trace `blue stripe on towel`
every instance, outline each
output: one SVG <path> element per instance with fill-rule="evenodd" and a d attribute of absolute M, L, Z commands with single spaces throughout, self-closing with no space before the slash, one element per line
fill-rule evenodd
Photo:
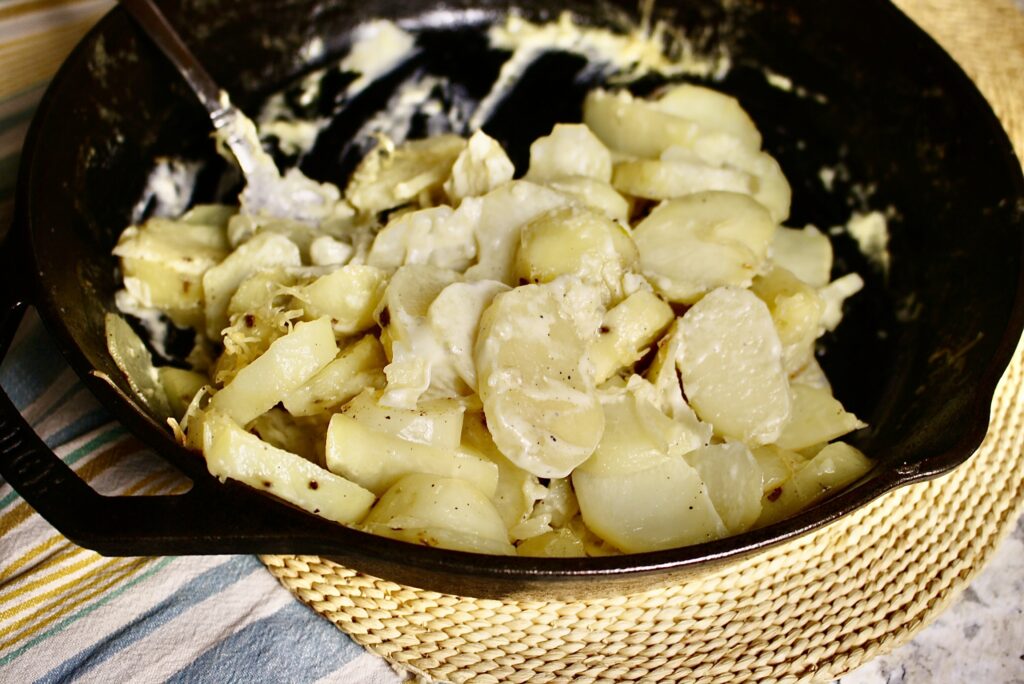
<path fill-rule="evenodd" d="M 318 616 L 307 607 L 295 600 L 275 613 L 249 625 L 210 648 L 190 664 L 168 679 L 166 684 L 188 684 L 215 681 L 241 681 L 257 683 L 288 681 L 315 681 L 339 669 L 364 653 L 362 649 L 330 623 Z"/>
<path fill-rule="evenodd" d="M 39 679 L 38 683 L 61 682 L 72 676 L 77 678 L 161 627 L 197 604 L 221 592 L 256 571 L 262 569 L 262 565 L 253 556 L 234 556 L 193 579 L 131 623 L 125 625 L 96 644 L 68 659 Z M 165 564 L 175 559 L 167 558 Z"/>

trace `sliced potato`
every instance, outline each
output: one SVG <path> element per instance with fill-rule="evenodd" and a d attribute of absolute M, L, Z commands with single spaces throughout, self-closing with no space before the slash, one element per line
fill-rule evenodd
<path fill-rule="evenodd" d="M 771 258 L 775 264 L 788 270 L 798 278 L 812 287 L 821 288 L 828 284 L 833 260 L 832 246 L 829 238 L 813 226 L 808 225 L 803 229 L 779 228 L 774 235 L 771 246 Z"/>
<path fill-rule="evenodd" d="M 346 524 L 358 523 L 368 512 L 375 499 L 374 494 L 345 479 L 327 471 L 299 456 L 277 448 L 248 433 L 226 415 L 214 409 L 205 416 L 203 422 L 204 453 L 210 473 L 222 479 L 231 478 L 276 496 L 305 510 L 330 520 Z"/>
<path fill-rule="evenodd" d="M 338 351 L 329 318 L 325 317 L 311 322 L 299 322 L 292 332 L 276 340 L 264 354 L 240 370 L 227 385 L 213 396 L 210 406 L 215 410 L 222 412 L 236 422 L 244 426 L 303 385 L 334 359 Z"/>
<path fill-rule="evenodd" d="M 506 153 L 499 143 L 479 129 L 470 137 L 466 146 L 455 160 L 450 176 L 443 186 L 453 204 L 457 205 L 461 200 L 467 197 L 483 195 L 511 180 L 514 174 L 514 166 Z"/>
<path fill-rule="evenodd" d="M 508 285 L 487 279 L 465 283 L 453 283 L 444 288 L 431 303 L 427 312 L 427 321 L 434 336 L 448 357 L 454 369 L 469 388 L 475 392 L 477 387 L 477 378 L 473 355 L 480 319 L 483 313 L 497 295 L 510 289 Z"/>
<path fill-rule="evenodd" d="M 583 114 L 584 122 L 604 144 L 613 150 L 632 156 L 644 158 L 656 158 L 668 147 L 674 145 L 690 146 L 700 133 L 698 124 L 660 110 L 647 101 L 634 99 L 627 91 L 610 92 L 598 89 L 589 92 L 584 101 Z"/>
<path fill-rule="evenodd" d="M 294 417 L 282 408 L 275 407 L 255 418 L 247 427 L 247 431 L 273 446 L 300 456 L 321 467 L 325 467 L 325 446 L 327 427 L 329 418 L 326 414 L 310 417 Z"/>
<path fill-rule="evenodd" d="M 802 466 L 788 482 L 771 491 L 764 499 L 762 513 L 757 522 L 760 527 L 793 515 L 854 482 L 871 470 L 873 464 L 857 449 L 843 442 L 836 442 L 825 447 L 812 459 Z"/>
<path fill-rule="evenodd" d="M 617 191 L 626 195 L 653 200 L 666 200 L 708 191 L 725 191 L 752 195 L 754 180 L 748 173 L 727 168 L 721 168 L 698 162 L 684 161 L 670 161 L 642 159 L 624 161 L 616 164 L 612 184 Z"/>
<path fill-rule="evenodd" d="M 690 84 L 684 83 L 667 87 L 652 103 L 657 109 L 694 122 L 703 130 L 729 134 L 739 140 L 747 147 L 757 152 L 761 146 L 761 136 L 754 123 L 736 99 L 718 91 Z"/>
<path fill-rule="evenodd" d="M 515 550 L 509 541 L 500 516 L 485 496 L 465 481 L 422 474 L 411 474 L 396 482 L 381 498 L 364 521 L 363 526 L 368 532 L 414 543 L 456 550 L 490 554 L 514 554 Z"/>
<path fill-rule="evenodd" d="M 122 316 L 108 312 L 105 317 L 105 336 L 107 349 L 115 363 L 124 375 L 134 393 L 158 416 L 167 417 L 172 415 L 171 404 L 165 388 L 159 380 L 158 372 L 153 363 L 152 356 L 142 340 Z"/>
<path fill-rule="evenodd" d="M 564 477 L 590 456 L 600 439 L 604 426 L 604 416 L 584 360 L 588 340 L 582 337 L 570 313 L 563 309 L 560 288 L 554 284 L 525 286 L 497 295 L 483 315 L 475 349 L 479 393 L 484 406 L 488 426 L 500 451 L 513 463 L 539 477 Z"/>
<path fill-rule="evenodd" d="M 586 282 L 607 288 L 609 299 L 621 299 L 623 273 L 636 263 L 638 256 L 636 247 L 625 228 L 601 214 L 575 206 L 556 209 L 535 218 L 523 227 L 516 257 L 516 276 L 520 282 L 546 283 L 564 275 L 574 275 Z"/>
<path fill-rule="evenodd" d="M 846 411 L 840 402 L 833 397 L 830 389 L 798 384 L 791 385 L 792 407 L 791 418 L 775 442 L 779 447 L 795 451 L 819 444 L 828 442 L 852 431 L 867 426 L 853 414 Z"/>
<path fill-rule="evenodd" d="M 821 319 L 826 306 L 816 290 L 782 267 L 776 265 L 766 273 L 755 277 L 751 289 L 768 307 L 783 347 L 783 360 L 786 371 L 791 374 L 797 372 L 812 360 L 814 351 L 814 344 L 820 332 Z"/>
<path fill-rule="evenodd" d="M 694 467 L 707 488 L 708 493 L 715 508 L 730 534 L 737 534 L 750 528 L 761 514 L 764 476 L 761 466 L 744 444 L 736 442 L 711 445 L 687 453 L 685 457 L 687 462 Z"/>
<path fill-rule="evenodd" d="M 377 235 L 366 259 L 369 265 L 392 271 L 405 264 L 428 264 L 442 268 L 464 271 L 476 255 L 476 245 L 474 231 L 479 217 L 474 204 L 455 210 L 443 205 L 404 213 L 391 220 Z"/>
<path fill-rule="evenodd" d="M 494 494 L 498 479 L 498 469 L 495 464 L 475 454 L 409 441 L 388 433 L 374 430 L 347 414 L 339 413 L 332 417 L 327 433 L 326 462 L 328 469 L 349 479 L 378 494 L 382 493 L 405 475 L 412 473 L 428 473 L 439 476 L 466 480 L 488 497 Z"/>
<path fill-rule="evenodd" d="M 449 175 L 456 160 L 466 146 L 466 140 L 456 135 L 442 135 L 420 140 L 410 141 L 398 146 L 383 138 L 375 149 L 368 154 L 356 169 L 345 191 L 346 199 L 361 212 L 374 213 L 397 207 L 414 200 L 423 193 L 437 193 Z"/>
<path fill-rule="evenodd" d="M 203 287 L 206 310 L 206 333 L 209 338 L 215 340 L 219 339 L 220 333 L 228 324 L 227 310 L 232 296 L 245 279 L 258 271 L 278 267 L 296 267 L 301 265 L 301 258 L 298 246 L 286 237 L 272 232 L 258 234 L 241 245 L 219 264 L 206 271 L 203 276 Z"/>
<path fill-rule="evenodd" d="M 623 223 L 629 219 L 630 203 L 612 187 L 609 183 L 581 176 L 571 176 L 549 181 L 544 185 L 570 198 L 574 204 L 599 212 L 611 219 Z"/>
<path fill-rule="evenodd" d="M 603 320 L 599 337 L 589 346 L 588 357 L 594 368 L 595 383 L 600 384 L 620 370 L 634 364 L 660 336 L 675 318 L 672 308 L 649 290 L 639 290 L 608 311 Z"/>
<path fill-rule="evenodd" d="M 112 254 L 121 258 L 125 287 L 142 306 L 156 308 L 166 313 L 177 325 L 187 327 L 201 327 L 203 320 L 201 309 L 204 295 L 202 282 L 203 274 L 227 256 L 228 246 L 224 230 L 221 226 L 153 218 L 142 225 L 130 227 L 123 232 Z"/>
<path fill-rule="evenodd" d="M 666 149 L 661 158 L 666 161 L 677 160 L 691 160 L 695 157 L 705 163 L 724 168 L 729 168 L 747 173 L 754 177 L 752 197 L 767 209 L 775 223 L 783 223 L 789 216 L 792 192 L 789 184 L 777 161 L 769 154 L 749 149 L 733 136 L 716 133 L 697 137 L 691 146 L 676 146 Z"/>
<path fill-rule="evenodd" d="M 640 254 L 640 270 L 663 296 L 673 302 L 692 303 L 714 288 L 729 285 L 747 286 L 765 261 L 775 224 L 762 206 L 745 195 L 722 192 L 706 192 L 668 201 L 657 208 L 635 228 L 633 237 Z"/>
<path fill-rule="evenodd" d="M 570 204 L 571 199 L 565 195 L 540 185 L 524 180 L 517 180 L 506 184 L 482 197 L 464 201 L 459 210 L 476 211 L 479 217 L 475 231 L 477 243 L 477 262 L 465 272 L 465 280 L 495 280 L 514 286 L 516 282 L 515 273 L 515 258 L 520 239 L 521 228 L 535 218 L 547 212 Z"/>
<path fill-rule="evenodd" d="M 456 370 L 453 357 L 449 355 L 431 327 L 428 318 L 430 305 L 444 289 L 461 279 L 456 272 L 427 265 L 407 265 L 396 271 L 388 284 L 376 314 L 377 320 L 383 331 L 381 338 L 390 361 L 385 370 L 388 384 L 380 402 L 384 405 L 399 408 L 414 409 L 418 400 L 433 388 L 435 397 L 444 396 L 452 397 L 470 393 Z"/>
<path fill-rule="evenodd" d="M 538 478 L 515 465 L 501 454 L 487 429 L 481 413 L 474 412 L 466 415 L 463 425 L 463 434 L 461 450 L 479 455 L 494 462 L 498 468 L 498 481 L 496 490 L 492 499 L 507 528 L 511 529 L 525 521 L 533 509 L 536 502 L 547 494 L 547 489 L 539 483 Z"/>
<path fill-rule="evenodd" d="M 393 435 L 404 440 L 451 450 L 459 448 L 462 439 L 464 406 L 457 401 L 445 399 L 420 402 L 415 410 L 399 409 L 380 405 L 379 400 L 381 393 L 373 390 L 366 390 L 354 398 L 341 412 L 371 430 Z"/>
<path fill-rule="evenodd" d="M 718 434 L 755 446 L 774 442 L 781 434 L 790 416 L 790 396 L 787 377 L 782 364 L 782 347 L 766 305 L 750 291 L 729 287 L 713 291 L 687 311 L 680 322 L 681 348 L 678 364 L 685 394 L 699 417 L 713 425 Z"/>
<path fill-rule="evenodd" d="M 519 556 L 534 557 L 583 557 L 587 555 L 583 541 L 568 527 L 549 531 L 542 534 L 525 540 L 516 547 L 516 551 Z"/>
<path fill-rule="evenodd" d="M 239 285 L 229 301 L 227 311 L 229 318 L 248 313 L 259 314 L 261 309 L 271 309 L 275 307 L 275 300 L 283 294 L 284 289 L 294 284 L 295 277 L 282 268 L 278 267 L 259 271 L 245 278 Z"/>
<path fill-rule="evenodd" d="M 539 138 L 532 143 L 530 149 L 530 166 L 525 178 L 529 180 L 541 183 L 565 177 L 586 177 L 607 183 L 611 180 L 612 170 L 612 162 L 611 153 L 586 125 L 578 124 L 556 124 L 549 135 Z"/>
<path fill-rule="evenodd" d="M 163 387 L 169 402 L 170 416 L 180 420 L 184 415 L 189 405 L 199 390 L 210 383 L 209 379 L 203 374 L 188 370 L 167 366 L 157 368 L 159 382 Z"/>
<path fill-rule="evenodd" d="M 796 471 L 800 469 L 808 460 L 798 452 L 780 448 L 775 445 L 764 445 L 753 450 L 753 455 L 762 471 L 763 477 L 763 493 L 768 494 L 788 481 Z"/>
<path fill-rule="evenodd" d="M 385 380 L 383 369 L 386 363 L 384 352 L 377 338 L 372 335 L 367 335 L 346 347 L 329 363 L 305 383 L 282 398 L 282 403 L 287 411 L 294 416 L 306 416 L 327 411 L 344 404 L 368 387 L 382 388 Z"/>
<path fill-rule="evenodd" d="M 299 289 L 298 296 L 309 320 L 326 316 L 330 318 L 333 330 L 340 335 L 351 335 L 365 331 L 374 325 L 373 315 L 383 295 L 387 280 L 385 272 L 370 265 L 347 264 Z"/>
<path fill-rule="evenodd" d="M 658 343 L 656 354 L 644 375 L 654 390 L 651 402 L 672 419 L 683 424 L 686 429 L 699 437 L 699 443 L 692 448 L 708 444 L 713 434 L 713 426 L 709 423 L 701 422 L 684 397 L 677 365 L 681 356 L 683 340 L 679 328 L 680 319 L 677 318 L 670 326 L 667 332 Z"/>
<path fill-rule="evenodd" d="M 572 479 L 584 522 L 591 531 L 617 548 L 627 552 L 651 551 L 707 541 L 724 536 L 726 529 L 696 471 L 679 455 L 670 456 L 658 435 L 646 429 L 636 415 L 636 403 L 627 395 L 604 403 L 607 429 L 593 456 L 573 471 Z"/>

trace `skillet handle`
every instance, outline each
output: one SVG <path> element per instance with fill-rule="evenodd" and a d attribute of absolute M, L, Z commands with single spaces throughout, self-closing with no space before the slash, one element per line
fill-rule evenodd
<path fill-rule="evenodd" d="M 102 496 L 91 488 L 39 438 L 4 391 L 0 387 L 0 474 L 42 517 L 73 542 L 106 555 L 162 555 L 232 553 L 286 553 L 311 542 L 311 534 L 323 544 L 322 530 L 282 504 L 243 495 L 229 487 L 219 487 L 197 482 L 187 494 L 164 496 Z M 13 276 L 0 276 L 0 359 L 5 357 L 18 326 L 30 303 L 17 292 Z M 8 240 L 5 249 L 9 256 L 12 246 Z"/>

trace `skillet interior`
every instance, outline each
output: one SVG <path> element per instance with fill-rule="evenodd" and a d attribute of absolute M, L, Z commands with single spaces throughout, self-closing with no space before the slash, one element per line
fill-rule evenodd
<path fill-rule="evenodd" d="M 934 44 L 891 6 L 879 0 L 824 3 L 798 1 L 732 3 L 726 11 L 713 2 L 663 3 L 657 8 L 708 50 L 727 44 L 734 66 L 719 87 L 739 97 L 763 132 L 767 150 L 778 158 L 795 190 L 791 226 L 812 222 L 824 228 L 847 221 L 851 186 L 877 186 L 866 205 L 894 211 L 890 224 L 892 268 L 888 282 L 863 259 L 847 236 L 836 237 L 837 271 L 858 270 L 869 284 L 854 300 L 838 333 L 826 340 L 825 366 L 841 401 L 872 425 L 857 440 L 878 465 L 862 484 L 788 521 L 716 543 L 614 559 L 499 559 L 419 548 L 334 527 L 232 487 L 211 489 L 225 504 L 260 511 L 269 526 L 291 526 L 227 550 L 337 554 L 357 568 L 420 586 L 477 595 L 579 589 L 579 577 L 607 575 L 602 592 L 641 586 L 744 554 L 826 523 L 900 484 L 945 471 L 966 459 L 984 433 L 992 390 L 1020 333 L 1024 188 L 1018 163 L 997 121 L 969 81 Z M 208 188 L 222 167 L 212 154 L 208 119 L 169 66 L 123 13 L 115 11 L 81 44 L 53 84 L 34 123 L 19 187 L 18 221 L 36 305 L 70 361 L 82 375 L 94 369 L 112 378 L 118 390 L 90 375 L 85 380 L 115 414 L 204 489 L 211 483 L 200 460 L 173 444 L 168 433 L 137 406 L 105 348 L 102 323 L 117 287 L 110 250 L 129 218 L 156 157 L 173 156 L 206 161 Z M 402 19 L 428 27 L 423 59 L 470 84 L 486 82 L 501 60 L 483 49 L 476 26 L 506 9 L 502 2 L 314 2 L 210 2 L 195 0 L 165 10 L 213 75 L 248 109 L 310 68 L 300 48 L 316 35 L 324 40 L 326 61 L 345 50 L 348 30 L 370 16 Z M 554 58 L 532 74 L 485 129 L 511 146 L 513 159 L 522 160 L 526 142 L 560 121 L 578 119 L 584 86 L 574 83 L 574 61 Z M 333 127 L 336 144 L 321 147 L 305 167 L 315 177 L 342 183 L 344 120 Z M 633 14 L 632 2 L 600 7 L 575 1 L 564 6 L 594 20 Z M 787 76 L 813 96 L 800 96 L 768 85 L 762 68 Z M 845 169 L 829 193 L 818 178 L 823 166 Z M 551 18 L 545 2 L 516 2 L 529 17 Z M 193 548 L 139 548 L 140 553 L 210 552 L 199 543 Z M 374 107 L 373 89 L 345 115 L 355 117 Z"/>

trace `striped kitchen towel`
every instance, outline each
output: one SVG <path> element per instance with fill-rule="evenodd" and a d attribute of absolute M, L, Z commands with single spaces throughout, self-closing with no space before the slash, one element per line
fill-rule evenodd
<path fill-rule="evenodd" d="M 105 558 L 72 544 L 42 519 L 5 483 L 0 480 L 0 682 L 117 682 L 196 681 L 393 683 L 401 679 L 381 658 L 368 654 L 328 622 L 316 616 L 276 582 L 254 556 Z M 0 384 L 45 442 L 97 491 L 107 494 L 169 494 L 186 486 L 182 477 L 114 423 L 65 364 L 35 315 L 29 314 L 0 369 Z M 32 113 L 52 75 L 80 37 L 114 4 L 106 0 L 0 0 L 0 235 L 6 232 L 12 211 L 18 156 Z"/>

